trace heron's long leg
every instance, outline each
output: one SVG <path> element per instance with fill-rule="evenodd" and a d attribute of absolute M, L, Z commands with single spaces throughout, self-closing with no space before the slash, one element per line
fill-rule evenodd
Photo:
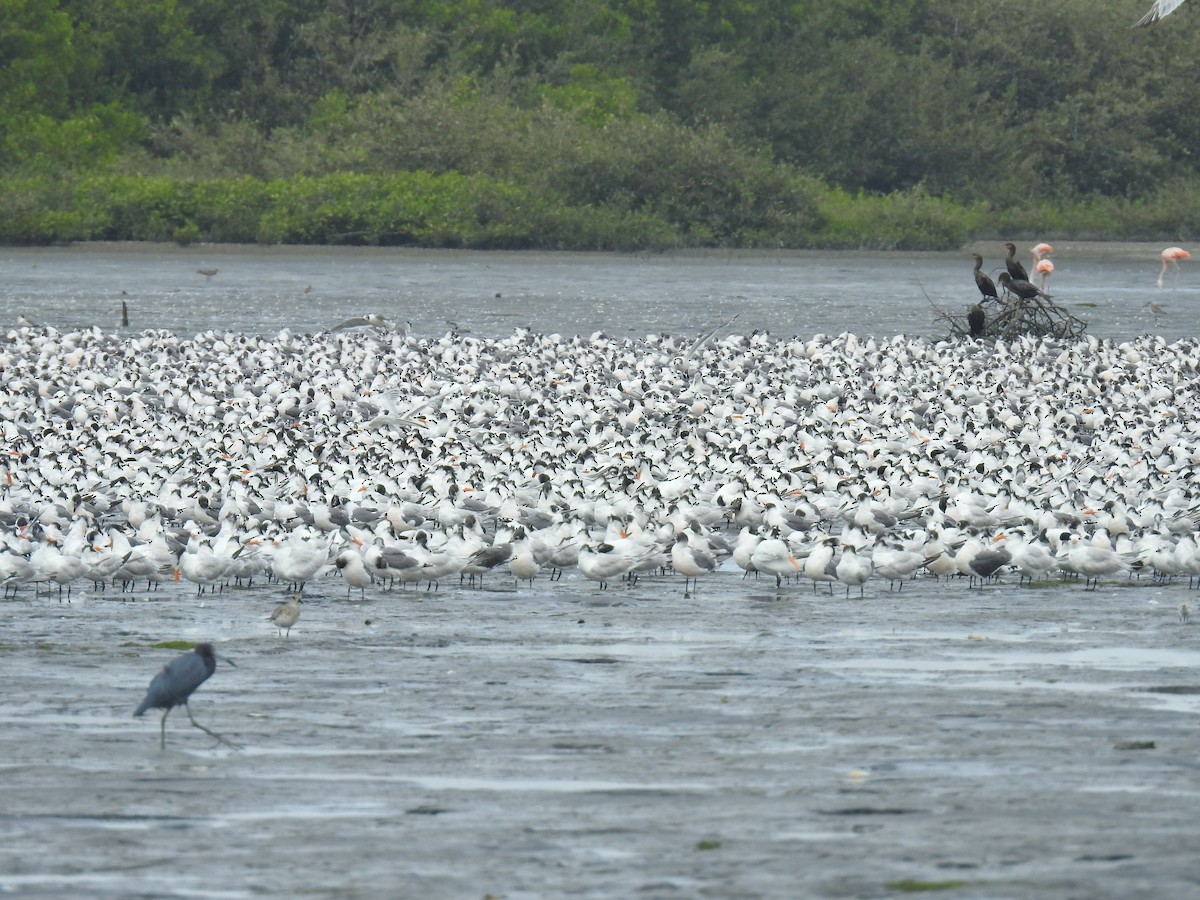
<path fill-rule="evenodd" d="M 184 706 L 188 713 L 191 724 L 232 749 L 240 749 L 239 746 L 226 738 L 197 722 L 190 710 L 190 706 L 185 702 Z"/>

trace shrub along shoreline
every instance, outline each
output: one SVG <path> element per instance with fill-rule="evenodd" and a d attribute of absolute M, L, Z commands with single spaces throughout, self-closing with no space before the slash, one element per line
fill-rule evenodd
<path fill-rule="evenodd" d="M 1200 197 L 1176 189 L 1144 201 L 1100 198 L 1067 206 L 1035 202 L 995 211 L 986 204 L 962 204 L 915 189 L 883 196 L 833 189 L 799 177 L 782 184 L 780 202 L 757 202 L 761 208 L 737 217 L 704 209 L 704 199 L 679 190 L 644 199 L 621 194 L 606 202 L 582 204 L 541 193 L 535 187 L 480 174 L 406 172 L 394 174 L 342 173 L 268 180 L 245 176 L 191 180 L 168 176 L 88 175 L 62 179 L 38 176 L 6 180 L 0 199 L 0 244 L 37 245 L 84 241 L 405 246 L 430 248 L 613 251 L 661 251 L 689 248 L 943 250 L 1015 233 L 1035 234 L 1044 239 L 1167 241 L 1200 229 Z"/>

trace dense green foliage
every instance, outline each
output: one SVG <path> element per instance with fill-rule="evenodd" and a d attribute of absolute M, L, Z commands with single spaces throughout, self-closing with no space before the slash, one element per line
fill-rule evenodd
<path fill-rule="evenodd" d="M 1185 97 L 1200 15 L 1190 4 L 1154 29 L 1131 29 L 1147 0 L 790 0 L 79 0 L 0 0 L 0 242 L 117 239 L 416 244 L 435 246 L 629 249 L 683 246 L 949 247 L 975 237 L 1010 235 L 1184 239 L 1200 230 L 1200 124 Z"/>

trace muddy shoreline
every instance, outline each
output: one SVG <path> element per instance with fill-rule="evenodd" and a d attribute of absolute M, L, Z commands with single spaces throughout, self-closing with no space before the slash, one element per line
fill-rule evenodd
<path fill-rule="evenodd" d="M 266 620 L 280 589 L 262 586 L 197 597 L 190 586 L 124 596 L 76 591 L 70 602 L 24 594 L 1 604 L 5 681 L 0 891 L 26 896 L 409 896 L 880 897 L 939 887 L 955 897 L 1189 897 L 1199 878 L 1192 848 L 1200 703 L 1194 623 L 1181 622 L 1177 607 L 1196 596 L 1183 586 L 1112 582 L 1091 593 L 1072 583 L 1032 589 L 1007 582 L 980 590 L 922 578 L 893 593 L 874 581 L 864 600 L 748 581 L 724 569 L 687 597 L 678 578 L 658 577 L 604 591 L 581 579 L 517 589 L 369 592 L 366 602 L 349 601 L 337 577 L 311 587 L 302 618 L 286 640 Z M 222 667 L 192 698 L 196 718 L 244 746 L 237 753 L 216 745 L 178 713 L 168 720 L 166 752 L 158 750 L 158 717 L 130 718 L 153 671 L 177 652 L 151 646 L 173 640 L 213 639 L 238 668 Z"/>

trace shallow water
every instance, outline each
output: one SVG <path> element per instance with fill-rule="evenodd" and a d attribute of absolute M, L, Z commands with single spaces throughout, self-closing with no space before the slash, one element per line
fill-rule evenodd
<path fill-rule="evenodd" d="M 266 619 L 283 590 L 271 584 L 198 596 L 190 585 L 131 593 L 21 594 L 1 600 L 0 892 L 31 896 L 647 897 L 876 897 L 954 882 L 950 897 L 1193 897 L 1200 876 L 1192 860 L 1200 702 L 1196 624 L 1180 620 L 1179 604 L 1199 602 L 1187 585 L 1110 580 L 1093 593 L 1072 582 L 1035 587 L 915 580 L 896 593 L 874 578 L 860 597 L 748 580 L 729 564 L 688 596 L 679 578 L 660 576 L 603 591 L 576 575 L 527 587 L 490 577 L 488 590 L 370 591 L 361 602 L 334 576 L 309 585 L 300 621 L 284 639 Z M 378 310 L 432 334 L 451 326 L 497 337 L 526 324 L 541 332 L 693 333 L 740 315 L 732 331 L 937 335 L 930 305 L 974 302 L 965 254 L 696 254 L 650 257 L 260 248 L 93 246 L 1 251 L 0 319 L 113 330 L 124 298 L 135 330 L 323 330 L 350 314 Z M 1052 289 L 1103 337 L 1123 338 L 1153 330 L 1171 338 L 1193 335 L 1197 291 L 1186 263 L 1175 289 L 1154 290 L 1158 247 L 1059 245 Z M 130 718 L 152 675 L 179 651 L 153 648 L 162 640 L 212 640 L 231 659 L 193 696 L 196 718 L 242 746 L 218 747 L 178 710 L 167 719 L 167 751 L 159 751 L 158 714 Z M 1168 308 L 1157 324 L 1142 305 L 1150 298 Z M 1002 250 L 981 247 L 995 266 Z"/>
<path fill-rule="evenodd" d="M 1181 622 L 1177 605 L 1196 596 L 1184 586 L 1109 582 L 1093 593 L 1071 583 L 1033 589 L 1009 582 L 980 589 L 921 578 L 897 593 L 872 580 L 864 598 L 745 580 L 728 564 L 688 597 L 679 578 L 657 576 L 605 591 L 577 576 L 517 589 L 503 578 L 486 590 L 370 591 L 362 602 L 334 576 L 309 587 L 301 619 L 285 639 L 265 618 L 283 590 L 263 585 L 199 597 L 191 586 L 128 594 L 22 595 L 4 602 L 0 890 L 24 895 L 317 896 L 875 897 L 902 881 L 963 883 L 953 897 L 1188 896 L 1197 885 L 1192 849 L 1200 711 L 1196 625 Z M 167 721 L 167 751 L 158 750 L 158 715 L 129 718 L 155 670 L 179 651 L 153 649 L 157 641 L 212 639 L 231 659 L 192 698 L 196 718 L 242 746 L 238 752 L 216 745 L 177 711 Z"/>
<path fill-rule="evenodd" d="M 597 331 L 640 337 L 658 331 L 687 337 L 738 315 L 735 331 L 766 330 L 778 336 L 825 334 L 942 336 L 949 331 L 937 313 L 961 314 L 978 299 L 967 252 L 931 253 L 802 252 L 699 252 L 659 255 L 476 252 L 304 247 L 255 247 L 88 244 L 56 248 L 0 248 L 0 324 L 14 325 L 19 316 L 64 330 L 96 325 L 106 332 L 128 333 L 163 328 L 185 337 L 212 328 L 271 335 L 286 327 L 297 333 L 328 330 L 349 316 L 377 311 L 425 336 L 444 334 L 452 325 L 482 337 L 503 337 L 524 326 L 541 333 L 588 334 Z M 1186 260 L 1158 291 L 1159 245 L 1058 243 L 1053 258 L 1057 269 L 1047 286 L 1059 304 L 1088 323 L 1088 332 L 1099 338 L 1125 339 L 1152 332 L 1170 339 L 1195 336 L 1200 302 L 1200 263 Z M 1003 270 L 1004 247 L 989 243 L 976 246 L 992 274 Z M 121 303 L 126 302 L 130 326 L 121 329 Z M 202 267 L 219 269 L 211 279 L 197 273 Z M 1152 301 L 1165 311 L 1156 315 L 1145 304 Z"/>

